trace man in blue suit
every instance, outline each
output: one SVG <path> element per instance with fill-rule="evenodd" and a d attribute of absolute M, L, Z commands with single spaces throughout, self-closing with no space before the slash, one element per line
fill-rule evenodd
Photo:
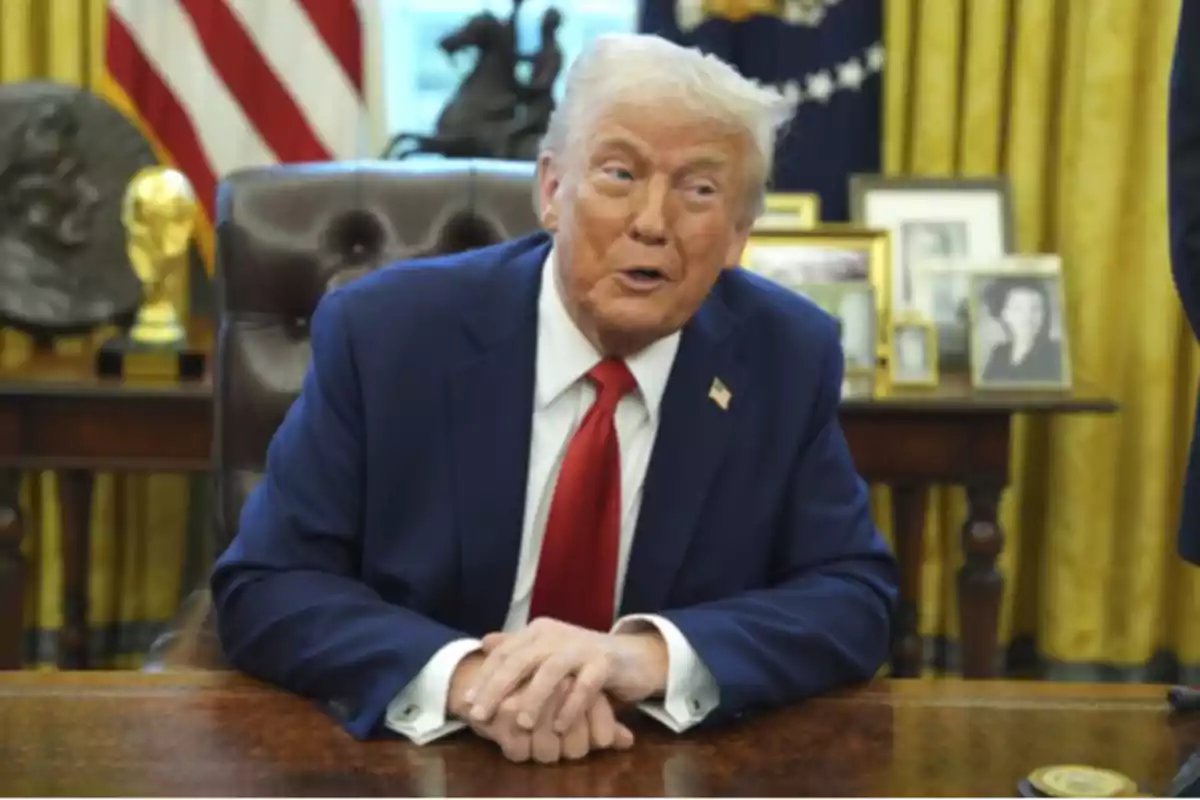
<path fill-rule="evenodd" d="M 1200 334 L 1200 1 L 1186 0 L 1182 4 L 1170 83 L 1168 132 L 1169 162 L 1168 176 L 1171 259 L 1175 284 L 1186 315 L 1194 334 Z M 1200 415 L 1193 436 L 1185 481 L 1179 532 L 1179 550 L 1184 559 L 1200 565 L 1200 436 Z"/>
<path fill-rule="evenodd" d="M 802 297 L 731 265 L 737 263 L 764 198 L 777 129 L 788 117 L 788 104 L 719 61 L 649 35 L 602 36 L 573 66 L 539 158 L 537 201 L 544 232 L 483 250 L 392 266 L 330 293 L 311 322 L 312 364 L 302 391 L 270 445 L 266 476 L 245 505 L 238 535 L 214 568 L 212 587 L 222 645 L 232 663 L 247 673 L 323 702 L 358 738 L 393 731 L 422 744 L 467 725 L 515 760 L 555 761 L 632 743 L 632 734 L 614 717 L 614 706 L 629 702 L 678 732 L 790 703 L 873 675 L 887 657 L 896 587 L 894 562 L 870 517 L 866 487 L 856 473 L 837 417 L 844 364 L 835 322 Z"/>

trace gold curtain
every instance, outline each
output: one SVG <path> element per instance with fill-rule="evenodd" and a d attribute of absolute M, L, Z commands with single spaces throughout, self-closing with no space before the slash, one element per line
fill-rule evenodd
<path fill-rule="evenodd" d="M 93 663 L 98 666 L 135 667 L 154 633 L 171 618 L 178 605 L 186 541 L 189 481 L 180 475 L 133 477 L 102 475 L 97 480 L 92 513 L 90 616 Z M 103 68 L 105 0 L 0 0 L 0 83 L 47 79 L 96 91 Z M 60 527 L 55 477 L 49 473 L 25 475 L 22 498 L 26 534 L 23 549 L 27 562 L 26 629 L 35 634 L 32 667 L 52 663 L 54 634 L 61 625 Z M 15 332 L 0 332 L 0 374 L 29 357 L 30 342 Z M 77 352 L 88 343 L 75 340 L 59 342 L 59 349 Z"/>
<path fill-rule="evenodd" d="M 1001 513 L 1008 539 L 1002 565 L 1008 583 L 1002 614 L 1003 638 L 1032 637 L 1055 677 L 1139 676 L 1155 654 L 1169 651 L 1186 665 L 1200 663 L 1200 627 L 1195 621 L 1200 582 L 1175 553 L 1176 518 L 1200 368 L 1197 351 L 1171 283 L 1167 246 L 1165 177 L 1167 81 L 1180 0 L 886 0 L 885 169 L 888 174 L 926 176 L 1010 176 L 1014 199 L 1018 251 L 1062 254 L 1076 382 L 1095 387 L 1122 404 L 1119 416 L 1020 420 L 1015 430 L 1015 470 Z M 958 639 L 954 576 L 962 558 L 957 533 L 965 512 L 961 491 L 943 490 L 931 499 L 923 583 L 922 629 L 926 636 Z"/>

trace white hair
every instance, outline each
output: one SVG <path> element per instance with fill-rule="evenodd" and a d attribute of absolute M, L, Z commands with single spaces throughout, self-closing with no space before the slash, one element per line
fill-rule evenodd
<path fill-rule="evenodd" d="M 749 185 L 745 223 L 752 223 L 762 212 L 773 163 L 777 133 L 791 117 L 795 106 L 777 91 L 749 80 L 718 58 L 650 34 L 608 34 L 597 37 L 572 64 L 567 74 L 564 95 L 552 114 L 540 152 L 553 158 L 567 151 L 586 134 L 596 118 L 615 102 L 630 102 L 656 107 L 680 108 L 699 119 L 712 120 L 744 133 L 751 145 Z"/>

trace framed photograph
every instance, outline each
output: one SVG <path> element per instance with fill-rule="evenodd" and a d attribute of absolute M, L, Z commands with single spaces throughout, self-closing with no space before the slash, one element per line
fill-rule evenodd
<path fill-rule="evenodd" d="M 807 294 L 803 288 L 812 284 L 853 283 L 868 283 L 872 286 L 878 325 L 886 324 L 887 315 L 889 242 L 887 232 L 848 226 L 823 225 L 810 231 L 796 232 L 764 232 L 751 235 L 741 263 L 747 268 L 794 291 Z"/>
<path fill-rule="evenodd" d="M 971 323 L 971 383 L 979 389 L 1069 389 L 1072 383 L 1061 274 L 996 272 L 971 274 L 968 297 Z"/>
<path fill-rule="evenodd" d="M 859 372 L 852 373 L 848 372 L 844 374 L 841 389 L 841 399 L 869 399 L 875 394 L 875 373 Z"/>
<path fill-rule="evenodd" d="M 754 224 L 753 231 L 792 231 L 812 229 L 818 225 L 820 218 L 820 197 L 814 193 L 769 193 L 766 198 L 764 212 Z"/>
<path fill-rule="evenodd" d="M 938 344 L 936 328 L 931 321 L 914 316 L 893 321 L 890 340 L 889 375 L 892 384 L 896 386 L 936 386 L 938 382 Z"/>
<path fill-rule="evenodd" d="M 838 322 L 845 363 L 845 375 L 873 374 L 879 350 L 876 307 L 873 286 L 868 282 L 843 282 L 839 283 L 811 283 L 797 289 Z"/>
<path fill-rule="evenodd" d="M 1011 252 L 1014 246 L 1011 201 L 1008 183 L 1003 179 L 949 179 L 897 178 L 874 175 L 852 175 L 850 179 L 851 213 L 854 223 L 891 232 L 890 301 L 894 313 L 914 310 L 915 288 L 914 266 L 920 262 L 934 259 L 979 260 L 998 258 Z"/>
<path fill-rule="evenodd" d="M 1061 257 L 1051 254 L 1033 254 L 1029 255 L 1013 255 L 987 259 L 951 258 L 920 261 L 913 265 L 913 310 L 922 317 L 932 321 L 936 329 L 940 367 L 945 370 L 965 370 L 969 360 L 970 328 L 968 295 L 971 275 L 978 273 L 1018 273 L 1061 274 Z"/>

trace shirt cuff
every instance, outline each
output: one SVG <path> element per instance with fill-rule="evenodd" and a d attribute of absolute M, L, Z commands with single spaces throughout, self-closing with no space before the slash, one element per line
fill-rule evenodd
<path fill-rule="evenodd" d="M 638 704 L 639 709 L 675 732 L 682 733 L 703 721 L 719 704 L 719 688 L 710 671 L 678 628 L 668 620 L 656 615 L 631 615 L 618 620 L 611 633 L 631 633 L 648 625 L 654 627 L 664 639 L 668 654 L 668 673 L 666 690 L 662 701 L 648 701 Z"/>
<path fill-rule="evenodd" d="M 480 641 L 473 639 L 460 639 L 448 643 L 434 654 L 419 673 L 389 705 L 385 717 L 385 727 L 408 738 L 417 745 L 424 745 L 464 728 L 465 724 L 456 720 L 447 720 L 447 708 L 448 694 L 452 677 L 461 660 L 480 649 Z"/>

